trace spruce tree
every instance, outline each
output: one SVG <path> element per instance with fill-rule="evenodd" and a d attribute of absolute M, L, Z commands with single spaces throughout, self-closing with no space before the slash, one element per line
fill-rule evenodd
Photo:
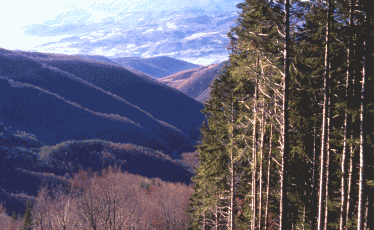
<path fill-rule="evenodd" d="M 32 228 L 32 219 L 31 214 L 32 208 L 30 200 L 27 204 L 25 213 L 23 219 L 24 220 L 22 228 L 24 230 L 31 230 Z"/>

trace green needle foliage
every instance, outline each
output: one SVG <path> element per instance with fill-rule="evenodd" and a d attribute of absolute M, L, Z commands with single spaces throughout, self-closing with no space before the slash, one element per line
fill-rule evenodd
<path fill-rule="evenodd" d="M 370 66 L 374 58 L 374 2 L 356 0 L 332 0 L 328 1 L 291 1 L 290 18 L 290 76 L 288 110 L 289 115 L 288 138 L 288 180 L 284 181 L 287 191 L 289 214 L 286 221 L 296 229 L 374 229 L 374 223 L 369 218 L 374 212 L 372 203 L 374 199 L 372 190 L 374 165 L 369 161 L 373 158 L 373 111 L 374 85 L 373 71 Z M 240 10 L 237 24 L 228 35 L 230 39 L 230 67 L 212 84 L 211 98 L 205 105 L 204 114 L 209 115 L 208 122 L 202 128 L 202 144 L 198 146 L 199 166 L 194 180 L 195 192 L 191 198 L 190 210 L 195 219 L 192 225 L 195 229 L 277 229 L 280 218 L 280 183 L 282 179 L 279 173 L 282 168 L 283 125 L 282 120 L 284 113 L 282 109 L 283 101 L 285 21 L 285 1 L 249 0 L 237 5 Z"/>

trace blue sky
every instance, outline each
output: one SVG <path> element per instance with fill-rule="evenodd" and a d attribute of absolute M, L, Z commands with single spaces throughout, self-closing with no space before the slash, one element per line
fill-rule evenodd
<path fill-rule="evenodd" d="M 0 47 L 7 49 L 31 50 L 36 46 L 49 42 L 58 41 L 68 36 L 39 37 L 35 36 L 28 36 L 23 33 L 26 26 L 36 24 L 45 24 L 50 26 L 82 21 L 83 20 L 89 23 L 99 22 L 109 16 L 114 16 L 125 12 L 142 11 L 176 10 L 186 8 L 192 8 L 199 7 L 208 10 L 223 10 L 225 11 L 236 10 L 235 5 L 242 1 L 236 0 L 143 0 L 96 0 L 92 1 L 88 0 L 20 0 L 2 2 L 2 12 L 0 15 L 0 29 L 2 36 L 0 36 Z"/>

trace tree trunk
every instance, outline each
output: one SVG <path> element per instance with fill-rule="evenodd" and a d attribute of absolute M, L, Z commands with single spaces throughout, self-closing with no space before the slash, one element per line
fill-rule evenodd
<path fill-rule="evenodd" d="M 366 200 L 365 209 L 364 220 L 364 224 L 363 229 L 366 230 L 367 228 L 368 223 L 368 219 L 369 203 L 369 197 L 370 196 L 366 195 Z"/>
<path fill-rule="evenodd" d="M 331 163 L 330 150 L 329 140 L 330 126 L 330 112 L 329 112 L 328 112 L 327 124 L 327 134 L 326 153 L 326 174 L 325 193 L 325 209 L 324 230 L 327 230 L 328 220 L 328 208 L 329 190 L 329 181 L 330 171 L 329 167 Z M 331 105 L 330 104 L 328 102 L 328 107 Z M 328 110 L 329 111 L 330 111 L 330 107 Z M 330 100 L 329 98 L 329 102 L 330 102 Z"/>
<path fill-rule="evenodd" d="M 229 148 L 230 154 L 230 179 L 230 200 L 228 228 L 229 230 L 233 230 L 234 226 L 233 224 L 234 206 L 234 164 L 233 159 L 234 161 L 233 152 L 233 145 L 234 145 L 233 141 L 234 135 L 233 137 L 234 117 L 234 105 L 232 100 L 231 103 L 231 125 L 229 134 L 230 136 L 230 144 Z"/>
<path fill-rule="evenodd" d="M 315 206 L 316 208 L 315 195 L 316 188 L 315 184 L 316 178 L 315 180 L 316 174 L 315 170 L 316 164 L 316 155 L 317 149 L 316 151 L 317 146 L 316 141 L 316 127 L 314 127 L 314 132 L 313 134 L 314 138 L 313 153 L 313 157 L 312 176 L 312 195 L 311 193 L 312 198 L 311 199 L 313 214 L 312 212 L 311 222 L 312 220 L 311 227 L 312 229 L 316 227 L 316 211 Z"/>
<path fill-rule="evenodd" d="M 352 143 L 350 146 L 350 153 L 348 173 L 347 184 L 347 191 L 345 203 L 346 208 L 345 215 L 345 220 L 343 220 L 343 229 L 348 229 L 348 225 L 350 214 L 349 215 L 350 207 L 350 197 L 352 185 L 353 160 L 353 155 L 354 153 Z M 349 74 L 348 85 L 347 101 L 349 102 L 353 99 L 354 93 L 354 65 L 353 61 L 354 57 L 354 51 L 353 36 L 349 36 L 349 42 L 348 46 L 349 50 L 349 57 L 348 59 L 349 63 L 348 70 Z M 350 0 L 350 15 L 349 26 L 351 29 L 355 26 L 353 20 L 354 8 L 355 0 Z M 351 133 L 350 136 L 351 142 L 353 139 L 353 131 L 351 128 L 351 123 L 353 116 L 349 116 L 347 124 L 348 131 L 347 129 L 348 134 Z M 347 109 L 352 109 L 349 105 Z"/>
<path fill-rule="evenodd" d="M 286 0 L 286 4 L 285 8 L 286 12 L 285 16 L 286 20 L 285 29 L 286 35 L 284 47 L 284 72 L 283 95 L 283 127 L 282 131 L 283 131 L 282 135 L 283 139 L 282 152 L 282 157 L 281 182 L 280 213 L 280 220 L 279 225 L 280 229 L 291 229 L 290 222 L 287 217 L 288 213 L 288 204 L 287 193 L 288 174 L 287 176 L 288 168 L 288 116 L 289 118 L 288 111 L 288 102 L 289 92 L 288 94 L 289 70 L 290 63 L 289 52 L 290 43 L 289 34 L 290 30 L 289 25 L 290 27 L 289 18 L 290 4 L 289 0 Z"/>
<path fill-rule="evenodd" d="M 326 156 L 326 172 L 325 195 L 325 211 L 324 230 L 327 230 L 328 220 L 328 214 L 329 192 L 329 187 L 330 171 L 329 166 L 331 165 L 330 154 L 330 146 L 329 142 L 330 138 L 330 98 L 329 94 L 330 76 L 330 63 L 329 65 L 330 57 L 330 35 L 332 16 L 332 11 L 333 13 L 332 7 L 331 0 L 329 0 L 328 5 L 327 21 L 326 32 L 325 58 L 325 65 L 326 71 L 325 69 L 326 75 L 325 73 L 326 79 L 326 96 L 328 101 L 327 104 L 327 118 L 326 116 L 327 124 L 327 128 Z"/>
<path fill-rule="evenodd" d="M 362 79 L 361 84 L 362 82 L 361 91 L 361 97 L 360 118 L 360 141 L 359 162 L 359 181 L 358 183 L 359 187 L 358 194 L 358 204 L 357 225 L 357 230 L 361 230 L 363 226 L 363 205 L 364 183 L 364 126 L 363 128 L 364 122 L 364 104 L 365 82 L 365 56 L 364 58 L 364 64 L 362 72 Z M 365 43 L 364 41 L 364 45 L 365 47 Z"/>
<path fill-rule="evenodd" d="M 341 161 L 341 174 L 342 172 L 341 181 L 341 187 L 340 189 L 341 195 L 340 215 L 339 219 L 339 230 L 343 230 L 346 223 L 344 218 L 345 214 L 346 201 L 345 198 L 345 182 L 346 164 L 347 144 L 347 138 L 348 120 L 348 102 L 345 114 L 344 123 L 343 145 L 343 147 Z M 346 88 L 346 97 L 347 103 L 349 100 L 348 101 L 349 88 L 349 78 L 350 80 L 349 73 L 350 53 L 350 49 L 348 46 L 347 53 L 347 67 Z"/>
<path fill-rule="evenodd" d="M 253 141 L 252 148 L 252 195 L 252 214 L 251 229 L 255 230 L 256 224 L 256 179 L 257 169 L 256 171 L 257 165 L 257 115 L 257 100 L 258 82 L 257 77 L 255 81 L 255 86 L 254 107 L 253 132 L 252 137 Z"/>
<path fill-rule="evenodd" d="M 348 173 L 348 185 L 347 192 L 346 209 L 346 215 L 345 220 L 346 224 L 344 228 L 345 229 L 347 229 L 349 220 L 350 202 L 351 197 L 350 199 L 352 184 L 352 180 L 353 162 L 353 146 L 350 146 L 350 157 Z M 353 139 L 353 135 L 351 135 L 351 139 Z"/>
<path fill-rule="evenodd" d="M 262 103 L 262 107 L 261 126 L 261 132 L 260 147 L 259 166 L 259 206 L 258 217 L 259 215 L 258 222 L 258 229 L 261 230 L 262 216 L 262 163 L 263 159 L 264 143 L 265 125 L 266 123 L 264 117 L 265 101 L 263 98 Z"/>
<path fill-rule="evenodd" d="M 269 228 L 268 223 L 269 213 L 268 215 L 269 203 L 269 199 L 270 181 L 270 175 L 272 156 L 272 140 L 273 130 L 273 126 L 271 123 L 270 130 L 269 151 L 268 162 L 267 175 L 266 200 L 265 210 L 265 214 L 264 219 L 265 217 L 265 221 L 264 225 L 266 230 L 270 229 Z"/>
<path fill-rule="evenodd" d="M 318 214 L 317 229 L 320 230 L 322 226 L 322 220 L 323 194 L 323 184 L 324 180 L 323 179 L 325 163 L 325 155 L 328 155 L 327 144 L 327 126 L 328 115 L 327 117 L 328 109 L 328 101 L 329 97 L 328 94 L 329 88 L 328 84 L 329 78 L 329 31 L 330 27 L 331 15 L 330 10 L 331 0 L 328 0 L 328 18 L 326 28 L 326 33 L 325 56 L 325 61 L 324 66 L 325 64 L 324 85 L 324 94 L 322 126 L 321 144 L 320 165 L 320 172 L 319 191 Z M 328 169 L 329 159 L 326 159 L 326 180 L 328 179 Z M 327 203 L 328 197 L 326 192 L 325 201 L 325 215 L 327 212 Z M 324 229 L 326 229 L 327 221 L 327 217 L 325 217 L 325 222 Z M 328 187 L 328 182 L 326 181 L 326 191 Z"/>

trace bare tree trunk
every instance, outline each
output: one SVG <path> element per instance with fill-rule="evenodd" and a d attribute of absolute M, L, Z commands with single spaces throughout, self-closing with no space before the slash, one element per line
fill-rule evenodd
<path fill-rule="evenodd" d="M 329 139 L 330 127 L 330 108 L 328 108 L 328 116 L 327 121 L 327 134 L 326 153 L 326 174 L 325 193 L 325 213 L 324 226 L 324 230 L 327 230 L 328 220 L 328 208 L 329 190 L 329 178 L 330 174 L 329 167 L 331 162 L 330 155 L 330 147 L 329 143 L 330 137 Z M 330 98 L 329 100 L 328 107 L 330 106 Z"/>
<path fill-rule="evenodd" d="M 233 148 L 234 142 L 233 144 L 233 139 L 234 115 L 234 105 L 232 101 L 231 104 L 231 125 L 229 134 L 230 136 L 230 144 L 229 148 L 230 154 L 230 179 L 230 195 L 229 214 L 229 219 L 228 228 L 229 230 L 233 230 L 234 225 L 233 225 L 234 205 L 234 165 Z"/>
<path fill-rule="evenodd" d="M 254 110 L 253 129 L 252 140 L 253 138 L 252 151 L 252 201 L 252 214 L 251 229 L 255 229 L 256 223 L 256 179 L 257 169 L 256 171 L 257 165 L 257 115 L 257 101 L 258 81 L 256 77 L 255 85 Z"/>
<path fill-rule="evenodd" d="M 290 25 L 289 21 L 290 15 L 290 4 L 289 0 L 286 0 L 285 11 L 286 9 L 285 20 L 286 18 L 285 31 L 286 35 L 284 47 L 284 67 L 283 100 L 283 124 L 282 135 L 283 139 L 282 152 L 282 159 L 281 178 L 280 213 L 280 220 L 279 225 L 280 229 L 291 229 L 290 223 L 287 216 L 289 214 L 288 211 L 287 186 L 288 180 L 288 116 L 289 118 L 288 109 L 288 100 L 289 96 L 288 92 L 289 72 L 290 60 L 289 56 L 290 38 L 289 40 Z"/>
<path fill-rule="evenodd" d="M 206 213 L 204 210 L 203 215 L 203 228 L 201 229 L 205 230 L 206 228 Z"/>
<path fill-rule="evenodd" d="M 360 141 L 359 162 L 359 179 L 358 186 L 359 184 L 358 199 L 358 204 L 357 225 L 357 230 L 361 230 L 363 226 L 363 205 L 364 183 L 364 125 L 364 104 L 365 82 L 365 56 L 364 58 L 364 64 L 362 72 L 362 79 L 361 84 L 362 82 L 361 91 L 361 97 L 360 118 Z M 364 45 L 365 47 L 365 43 L 364 41 Z"/>
<path fill-rule="evenodd" d="M 341 180 L 341 189 L 340 187 L 341 197 L 340 213 L 339 222 L 339 230 L 343 230 L 345 225 L 344 213 L 346 204 L 345 195 L 345 183 L 346 163 L 347 143 L 347 139 L 348 119 L 348 108 L 346 108 L 345 116 L 344 121 L 344 128 L 343 143 L 343 147 L 341 161 L 341 171 L 342 175 Z M 348 47 L 347 52 L 347 67 L 346 88 L 346 97 L 348 102 L 348 96 L 349 78 L 350 80 L 349 73 L 349 62 L 350 64 L 349 56 L 350 50 Z"/>
<path fill-rule="evenodd" d="M 259 230 L 261 229 L 262 217 L 262 175 L 262 163 L 263 159 L 264 143 L 265 126 L 266 124 L 264 116 L 265 101 L 263 98 L 262 103 L 262 107 L 261 126 L 261 132 L 260 147 L 259 166 L 259 206 L 258 217 L 259 215 L 258 222 L 258 228 Z"/>
<path fill-rule="evenodd" d="M 366 230 L 367 228 L 368 217 L 369 205 L 369 197 L 370 196 L 366 195 L 366 201 L 365 208 L 364 221 L 364 225 L 363 229 Z"/>
<path fill-rule="evenodd" d="M 346 221 L 345 219 L 346 224 L 344 228 L 345 229 L 347 229 L 348 225 L 349 218 L 350 204 L 350 197 L 352 185 L 352 180 L 353 162 L 353 146 L 351 146 L 350 149 L 350 159 L 348 173 L 348 184 L 347 193 L 346 210 Z M 351 135 L 351 139 L 353 139 L 353 135 Z"/>
<path fill-rule="evenodd" d="M 346 111 L 345 115 L 344 126 L 344 136 L 343 149 L 341 161 L 341 170 L 342 174 L 341 181 L 341 189 L 340 187 L 341 193 L 341 201 L 340 210 L 339 225 L 339 229 L 342 230 L 343 230 L 343 226 L 345 226 L 344 216 L 345 206 L 346 201 L 345 200 L 345 175 L 344 177 L 345 171 L 346 152 L 347 150 L 347 118 L 348 116 Z"/>
<path fill-rule="evenodd" d="M 346 204 L 345 221 L 342 222 L 346 225 L 343 225 L 343 229 L 348 229 L 348 225 L 350 214 L 349 216 L 350 208 L 350 197 L 352 185 L 353 160 L 353 156 L 354 152 L 352 144 L 351 144 L 350 148 L 349 169 L 348 167 L 347 189 Z M 354 66 L 352 62 L 353 62 L 354 56 L 354 51 L 353 36 L 350 36 L 349 39 L 349 59 L 348 57 L 349 63 L 348 69 L 349 73 L 348 86 L 348 95 L 347 99 L 348 103 L 352 98 L 353 100 L 354 92 L 354 72 L 353 70 Z M 349 27 L 351 28 L 355 27 L 353 19 L 355 0 L 351 0 L 350 3 L 350 12 Z M 351 142 L 353 139 L 353 131 L 350 126 L 351 126 L 351 123 L 353 116 L 348 120 L 347 128 L 348 126 L 348 132 L 352 133 L 351 134 L 350 136 Z M 350 109 L 350 107 L 347 108 Z"/>
<path fill-rule="evenodd" d="M 326 87 L 327 101 L 328 99 L 327 110 L 327 129 L 326 156 L 326 172 L 325 195 L 325 213 L 324 226 L 324 230 L 327 230 L 328 220 L 328 216 L 329 190 L 329 186 L 330 172 L 329 167 L 331 163 L 330 154 L 330 146 L 329 142 L 330 138 L 330 104 L 329 87 L 330 83 L 329 82 L 331 77 L 330 76 L 330 66 L 329 62 L 330 58 L 330 50 L 329 46 L 330 42 L 330 35 L 332 16 L 332 11 L 333 13 L 332 7 L 331 0 L 329 0 L 328 5 L 328 14 L 327 12 L 328 19 L 326 29 L 326 40 L 325 53 L 326 81 L 327 79 Z"/>
<path fill-rule="evenodd" d="M 234 203 L 234 172 L 233 157 L 232 148 L 230 152 L 231 167 L 230 172 L 231 176 L 230 181 L 230 199 L 229 216 L 229 229 L 232 230 L 233 230 L 233 221 Z"/>
<path fill-rule="evenodd" d="M 312 175 L 312 192 L 311 197 L 312 195 L 312 201 L 311 201 L 313 209 L 313 211 L 317 210 L 315 208 L 316 204 L 315 199 L 315 192 L 316 188 L 315 183 L 316 172 L 315 174 L 316 158 L 316 146 L 317 148 L 316 139 L 316 127 L 314 127 L 314 131 L 313 135 L 314 139 L 313 152 L 313 158 Z M 316 219 L 314 213 L 315 215 L 314 211 L 312 215 L 313 216 L 311 222 L 312 220 L 311 227 L 312 228 L 314 228 L 316 224 Z"/>
<path fill-rule="evenodd" d="M 218 222 L 219 224 L 218 215 L 218 202 L 219 202 L 218 200 L 215 206 L 215 214 L 214 212 L 215 216 L 214 229 L 214 230 L 218 230 Z"/>
<path fill-rule="evenodd" d="M 271 123 L 270 130 L 269 150 L 268 163 L 267 176 L 266 199 L 265 214 L 264 219 L 265 217 L 265 221 L 264 225 L 266 230 L 268 230 L 269 226 L 268 225 L 268 220 L 269 216 L 268 212 L 269 206 L 269 200 L 270 182 L 270 175 L 272 156 L 272 140 L 273 130 L 273 126 Z"/>
<path fill-rule="evenodd" d="M 327 154 L 326 165 L 326 191 L 328 187 L 328 172 L 329 156 L 327 146 L 327 128 L 328 124 L 326 124 L 328 119 L 327 112 L 328 114 L 328 101 L 329 97 L 328 94 L 329 88 L 328 90 L 329 70 L 329 31 L 330 27 L 331 15 L 330 10 L 331 0 L 328 0 L 328 18 L 326 28 L 326 33 L 325 56 L 325 63 L 324 86 L 324 97 L 323 110 L 322 127 L 321 144 L 320 167 L 320 172 L 319 191 L 318 214 L 317 229 L 320 230 L 322 226 L 322 222 L 323 192 L 323 177 L 325 164 L 324 159 L 325 161 L 325 154 Z M 325 215 L 327 212 L 327 207 L 328 195 L 326 192 L 325 201 Z M 326 229 L 327 222 L 327 218 L 325 216 L 324 229 Z"/>
<path fill-rule="evenodd" d="M 302 226 L 302 230 L 305 230 L 305 225 L 304 227 L 305 221 L 305 202 L 303 205 L 303 215 Z"/>

